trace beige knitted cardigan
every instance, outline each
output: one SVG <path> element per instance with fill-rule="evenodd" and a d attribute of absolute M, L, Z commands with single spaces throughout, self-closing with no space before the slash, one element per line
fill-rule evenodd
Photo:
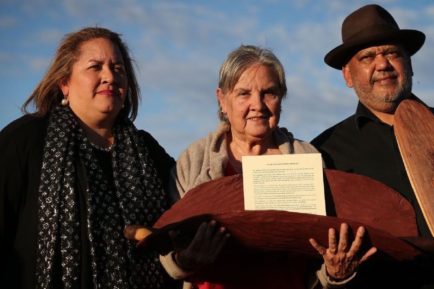
<path fill-rule="evenodd" d="M 191 189 L 205 182 L 225 176 L 225 171 L 228 160 L 228 147 L 226 139 L 226 133 L 230 131 L 230 126 L 222 121 L 216 131 L 212 132 L 205 137 L 194 142 L 185 150 L 179 156 L 176 166 L 172 172 L 172 180 L 170 185 L 172 194 L 178 194 L 181 198 Z M 315 153 L 319 153 L 311 144 L 294 138 L 292 134 L 285 128 L 278 127 L 273 133 L 274 139 L 279 149 L 282 154 Z M 176 279 L 185 279 L 189 274 L 177 266 L 173 259 L 173 251 L 165 256 L 160 256 L 160 260 L 169 275 Z M 308 288 L 326 288 L 332 284 L 338 288 L 347 283 L 349 279 L 343 282 L 334 282 L 328 279 L 325 275 L 325 269 L 322 267 L 309 282 Z M 192 288 L 190 283 L 184 282 L 184 289 L 188 289 Z"/>
<path fill-rule="evenodd" d="M 177 161 L 176 169 L 173 180 L 176 182 L 176 189 L 182 199 L 185 193 L 191 189 L 205 182 L 222 177 L 223 177 L 228 160 L 228 147 L 225 135 L 230 129 L 229 125 L 221 122 L 216 131 L 212 132 L 207 136 L 193 143 L 184 151 L 181 154 Z M 311 144 L 293 138 L 293 135 L 285 128 L 278 128 L 273 131 L 273 136 L 282 154 L 305 153 L 319 153 Z"/>

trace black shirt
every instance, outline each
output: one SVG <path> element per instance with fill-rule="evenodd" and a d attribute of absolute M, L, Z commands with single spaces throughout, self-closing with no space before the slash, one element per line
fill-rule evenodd
<path fill-rule="evenodd" d="M 423 216 L 408 178 L 399 150 L 394 133 L 393 127 L 382 122 L 362 104 L 359 103 L 355 114 L 351 116 L 334 126 L 328 129 L 315 138 L 311 143 L 321 152 L 327 167 L 370 177 L 379 181 L 389 186 L 401 194 L 412 204 L 416 214 L 419 231 L 421 236 L 431 236 L 428 228 Z"/>
<path fill-rule="evenodd" d="M 367 176 L 382 182 L 395 190 L 403 196 L 413 205 L 416 215 L 419 232 L 421 236 L 432 236 L 423 216 L 408 178 L 399 150 L 394 133 L 393 127 L 382 122 L 360 102 L 355 114 L 323 132 L 310 142 L 322 153 L 325 164 L 328 168 L 335 169 Z M 434 284 L 431 276 L 434 262 L 432 255 L 424 255 L 419 259 L 403 263 L 391 261 L 377 253 L 359 268 L 358 277 L 347 288 L 397 288 L 434 288 Z"/>

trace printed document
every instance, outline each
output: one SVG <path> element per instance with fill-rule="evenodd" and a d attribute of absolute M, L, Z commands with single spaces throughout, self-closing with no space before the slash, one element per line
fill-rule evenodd
<path fill-rule="evenodd" d="M 323 171 L 321 155 L 317 153 L 311 154 L 292 154 L 278 155 L 244 156 L 242 160 L 244 195 L 245 210 L 283 210 L 300 213 L 307 213 L 321 215 L 326 215 L 324 189 Z"/>

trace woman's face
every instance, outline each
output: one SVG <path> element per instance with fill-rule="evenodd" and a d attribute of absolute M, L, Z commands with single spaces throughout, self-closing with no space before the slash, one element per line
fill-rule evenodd
<path fill-rule="evenodd" d="M 123 60 L 118 47 L 113 44 L 110 40 L 103 38 L 96 38 L 82 43 L 80 47 L 80 52 L 77 61 L 73 64 L 70 78 L 64 81 L 60 86 L 64 95 L 69 101 L 70 108 L 82 121 L 88 125 L 101 124 L 107 123 L 112 124 L 122 107 L 125 100 L 128 87 L 127 78 Z"/>
<path fill-rule="evenodd" d="M 278 77 L 275 71 L 270 67 L 258 64 L 254 64 L 245 70 L 241 75 L 233 90 L 225 93 L 219 88 L 217 91 L 217 96 L 223 113 L 225 113 L 231 126 L 232 136 L 242 140 L 260 140 L 271 136 L 271 132 L 276 128 L 279 122 L 282 96 L 280 94 Z"/>

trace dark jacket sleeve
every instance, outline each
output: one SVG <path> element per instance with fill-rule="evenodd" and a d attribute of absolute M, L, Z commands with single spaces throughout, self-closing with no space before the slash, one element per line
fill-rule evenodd
<path fill-rule="evenodd" d="M 16 234 L 17 212 L 17 206 L 19 202 L 21 189 L 21 182 L 13 181 L 17 179 L 22 179 L 23 172 L 22 171 L 16 148 L 16 143 L 7 127 L 0 134 L 0 219 L 0 226 L 1 256 L 1 284 L 7 284 L 6 282 L 17 276 L 10 276 L 13 271 L 10 269 L 16 266 L 15 262 L 12 257 L 14 235 Z"/>
<path fill-rule="evenodd" d="M 174 166 L 176 162 L 165 150 L 152 135 L 147 132 L 142 130 L 140 134 L 149 150 L 150 155 L 153 161 L 159 175 L 163 183 L 164 188 L 167 194 L 170 195 L 169 187 L 170 175 L 171 170 Z M 171 202 L 175 201 L 172 196 L 171 198 L 170 196 Z"/>
<path fill-rule="evenodd" d="M 35 262 L 37 222 L 37 197 L 42 159 L 43 141 L 45 133 L 45 120 L 26 115 L 7 126 L 0 133 L 0 238 L 2 254 L 0 284 L 13 284 L 13 288 L 29 288 L 34 287 L 33 281 Z"/>

